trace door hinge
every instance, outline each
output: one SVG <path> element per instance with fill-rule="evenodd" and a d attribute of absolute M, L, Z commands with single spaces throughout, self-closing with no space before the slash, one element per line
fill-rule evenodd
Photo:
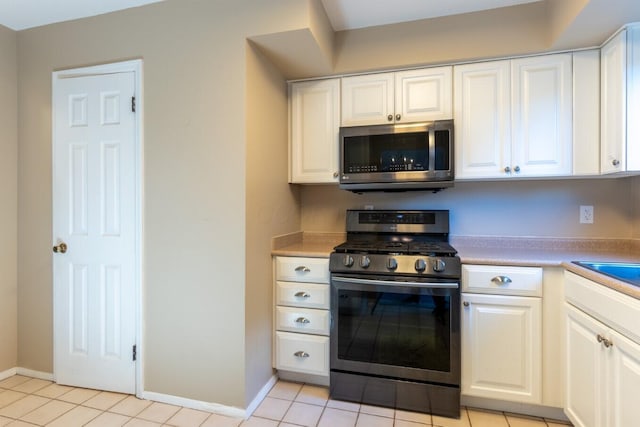
<path fill-rule="evenodd" d="M 132 350 L 132 360 L 135 361 L 137 360 L 137 345 L 133 345 Z"/>
<path fill-rule="evenodd" d="M 135 96 L 132 96 L 131 101 L 131 110 L 132 112 L 136 112 L 136 100 Z"/>

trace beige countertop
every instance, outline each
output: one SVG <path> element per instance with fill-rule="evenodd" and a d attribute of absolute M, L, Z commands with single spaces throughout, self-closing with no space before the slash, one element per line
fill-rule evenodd
<path fill-rule="evenodd" d="M 525 266 L 560 267 L 628 295 L 640 299 L 640 288 L 571 263 L 573 261 L 589 261 L 640 262 L 640 240 L 581 239 L 525 238 L 501 237 L 482 237 L 450 236 L 450 242 L 457 251 L 462 263 L 475 264 Z M 335 246 L 345 241 L 345 233 L 316 233 L 298 232 L 272 238 L 272 256 L 328 257 Z"/>

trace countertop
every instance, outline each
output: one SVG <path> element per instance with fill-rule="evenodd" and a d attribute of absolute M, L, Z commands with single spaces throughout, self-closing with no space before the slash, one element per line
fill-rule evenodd
<path fill-rule="evenodd" d="M 457 251 L 462 263 L 473 264 L 524 266 L 560 267 L 640 300 L 640 289 L 630 284 L 590 270 L 572 263 L 574 261 L 640 262 L 640 240 L 604 239 L 566 239 L 544 238 L 450 236 L 450 243 Z M 317 233 L 298 232 L 275 237 L 272 241 L 272 256 L 328 257 L 335 246 L 343 242 L 346 237 L 345 233 Z"/>

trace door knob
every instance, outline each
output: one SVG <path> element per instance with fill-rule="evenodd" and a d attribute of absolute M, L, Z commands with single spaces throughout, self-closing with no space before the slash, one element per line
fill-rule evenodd
<path fill-rule="evenodd" d="M 67 245 L 63 242 L 55 246 L 53 246 L 53 252 L 58 253 L 66 253 L 67 249 Z"/>

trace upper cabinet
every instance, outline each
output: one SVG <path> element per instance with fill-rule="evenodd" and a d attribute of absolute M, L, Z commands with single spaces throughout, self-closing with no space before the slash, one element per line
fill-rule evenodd
<path fill-rule="evenodd" d="M 429 121 L 452 118 L 452 66 L 448 66 L 389 73 L 384 73 L 346 77 L 342 78 L 342 126 L 355 126 L 364 125 Z"/>
<path fill-rule="evenodd" d="M 601 52 L 601 170 L 602 174 L 621 172 L 640 171 L 640 124 L 637 119 L 640 113 L 640 26 L 629 26 L 622 30 L 602 47 Z"/>
<path fill-rule="evenodd" d="M 340 79 L 329 79 L 316 81 L 296 82 L 290 84 L 290 183 L 329 183 L 338 182 L 338 160 L 340 109 Z"/>
<path fill-rule="evenodd" d="M 509 60 L 463 65 L 454 67 L 454 117 L 456 128 L 456 178 L 495 178 L 516 176 L 529 177 L 571 175 L 572 168 L 572 54 L 557 54 Z"/>

